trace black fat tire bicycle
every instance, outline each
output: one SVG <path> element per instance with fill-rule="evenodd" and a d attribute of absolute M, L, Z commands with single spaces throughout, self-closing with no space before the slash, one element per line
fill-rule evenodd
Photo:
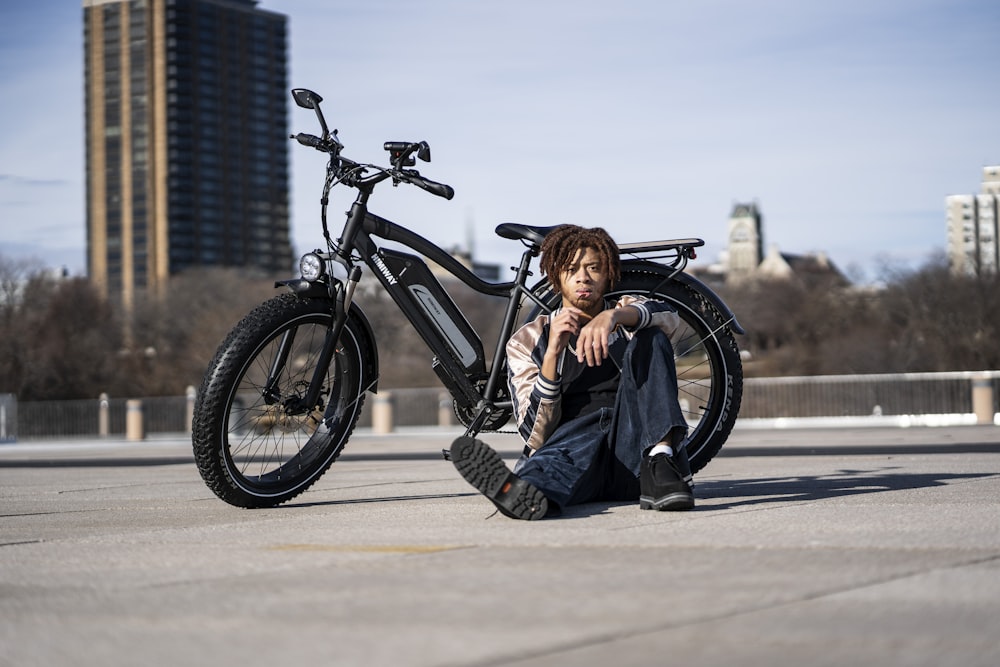
<path fill-rule="evenodd" d="M 308 253 L 301 260 L 302 278 L 279 282 L 290 290 L 258 305 L 231 330 L 209 365 L 196 401 L 192 426 L 195 461 L 207 486 L 226 503 L 245 508 L 273 507 L 294 498 L 315 483 L 337 459 L 358 422 L 367 392 L 377 390 L 379 359 L 372 328 L 352 295 L 362 275 L 360 264 L 367 265 L 434 354 L 432 366 L 452 396 L 456 413 L 469 435 L 501 429 L 511 418 L 512 406 L 507 388 L 504 344 L 518 324 L 522 302 L 534 304 L 528 317 L 559 307 L 559 296 L 543 281 L 528 288 L 529 266 L 549 228 L 505 223 L 496 228 L 499 236 L 520 241 L 525 247 L 513 282 L 484 282 L 438 246 L 403 227 L 369 212 L 366 204 L 376 185 L 386 180 L 409 183 L 450 200 L 454 192 L 449 186 L 426 179 L 413 169 L 414 157 L 431 161 L 427 143 L 387 142 L 392 167 L 356 163 L 342 156 L 336 130 L 329 132 L 320 107 L 321 97 L 305 89 L 295 89 L 292 95 L 300 107 L 314 109 L 323 131 L 321 137 L 301 133 L 293 138 L 330 155 L 322 202 L 322 223 L 328 251 Z M 702 469 L 720 450 L 734 426 L 742 396 L 742 365 L 734 334 L 743 333 L 732 312 L 707 286 L 683 271 L 701 239 L 682 239 L 620 245 L 623 277 L 608 297 L 637 294 L 669 302 L 684 322 L 672 336 L 681 405 L 690 427 L 688 449 L 693 472 Z M 487 363 L 481 340 L 420 257 L 374 244 L 375 237 L 405 245 L 442 266 L 475 291 L 509 299 L 491 365 Z M 334 242 L 325 219 L 329 191 L 339 183 L 359 190 L 341 236 Z M 333 276 L 333 264 L 342 265 L 349 275 L 346 282 Z"/>

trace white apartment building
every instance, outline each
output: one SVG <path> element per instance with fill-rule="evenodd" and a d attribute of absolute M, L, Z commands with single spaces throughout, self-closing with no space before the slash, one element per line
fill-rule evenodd
<path fill-rule="evenodd" d="M 1000 194 L 1000 166 L 988 166 L 983 168 L 983 180 L 980 194 L 954 195 L 946 197 L 947 241 L 947 252 L 950 269 L 956 274 L 973 275 L 994 274 L 1000 272 L 1000 234 L 998 229 Z"/>

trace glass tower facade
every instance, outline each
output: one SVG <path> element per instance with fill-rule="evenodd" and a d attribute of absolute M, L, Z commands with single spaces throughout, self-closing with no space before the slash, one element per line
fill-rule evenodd
<path fill-rule="evenodd" d="M 292 261 L 288 216 L 288 168 L 286 16 L 258 9 L 254 0 L 84 0 L 84 26 L 87 150 L 88 270 L 92 280 L 128 308 L 139 291 L 161 292 L 170 275 L 196 266 L 245 266 L 280 272 L 290 270 Z"/>

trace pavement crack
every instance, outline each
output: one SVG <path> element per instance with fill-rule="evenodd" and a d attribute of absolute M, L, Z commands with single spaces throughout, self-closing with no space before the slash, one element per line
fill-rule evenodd
<path fill-rule="evenodd" d="M 17 546 L 22 545 L 39 544 L 45 541 L 41 539 L 35 539 L 33 540 L 26 540 L 7 542 L 0 542 L 0 547 Z"/>
<path fill-rule="evenodd" d="M 558 643 L 546 648 L 522 652 L 478 662 L 468 663 L 466 667 L 498 667 L 514 665 L 527 660 L 549 659 L 564 654 L 615 642 L 638 638 L 668 631 L 715 623 L 816 601 L 850 592 L 887 584 L 936 571 L 960 569 L 1000 561 L 1000 552 L 988 555 L 975 557 L 933 567 L 917 568 L 889 576 L 880 577 L 854 585 L 812 592 L 792 599 L 778 601 L 679 622 L 672 622 L 649 625 L 631 630 L 611 631 Z"/>

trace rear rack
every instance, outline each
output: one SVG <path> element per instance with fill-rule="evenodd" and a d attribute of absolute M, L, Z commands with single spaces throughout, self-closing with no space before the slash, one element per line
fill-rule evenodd
<path fill-rule="evenodd" d="M 704 240 L 696 238 L 683 239 L 652 241 L 623 244 L 619 244 L 619 252 L 623 255 L 629 255 L 640 260 L 639 254 L 644 256 L 640 259 L 652 260 L 667 260 L 664 264 L 673 270 L 669 278 L 671 278 L 686 267 L 688 260 L 696 258 L 695 248 L 705 245 Z"/>
<path fill-rule="evenodd" d="M 705 245 L 704 240 L 696 238 L 689 238 L 687 239 L 681 239 L 639 242 L 635 243 L 620 244 L 618 245 L 620 253 L 627 254 L 640 254 L 652 252 L 671 251 L 676 251 L 680 248 L 691 249 Z"/>

